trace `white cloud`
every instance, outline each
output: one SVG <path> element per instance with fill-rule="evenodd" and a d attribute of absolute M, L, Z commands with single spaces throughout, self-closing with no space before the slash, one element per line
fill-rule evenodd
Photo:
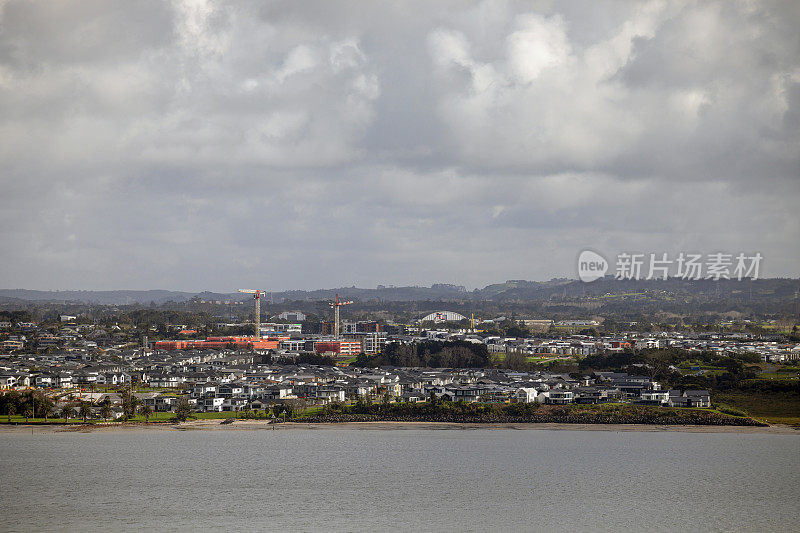
<path fill-rule="evenodd" d="M 518 18 L 517 24 L 519 28 L 507 38 L 508 54 L 511 72 L 521 83 L 532 83 L 545 69 L 568 65 L 571 53 L 571 47 L 567 39 L 564 23 L 560 16 L 549 19 L 534 15 L 523 15 Z"/>

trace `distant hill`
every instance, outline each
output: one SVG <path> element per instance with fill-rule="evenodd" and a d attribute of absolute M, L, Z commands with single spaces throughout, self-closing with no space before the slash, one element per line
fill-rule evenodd
<path fill-rule="evenodd" d="M 0 289 L 0 299 L 19 300 L 37 302 L 84 303 L 106 305 L 148 304 L 152 302 L 160 304 L 170 301 L 183 302 L 193 297 L 193 293 L 163 290 L 150 290 L 144 291 L 126 290 L 104 291 L 45 291 L 21 289 Z"/>
<path fill-rule="evenodd" d="M 619 280 L 608 276 L 589 283 L 573 280 L 554 280 L 542 283 L 525 283 L 511 282 L 501 285 L 491 285 L 476 292 L 477 299 L 499 301 L 516 300 L 520 301 L 535 300 L 572 299 L 576 298 L 599 299 L 612 296 L 623 297 L 646 296 L 666 299 L 677 298 L 728 299 L 758 301 L 785 301 L 797 298 L 800 291 L 800 280 L 783 278 L 752 280 L 686 280 L 675 278 L 664 280 Z"/>
<path fill-rule="evenodd" d="M 555 302 L 569 300 L 592 300 L 605 305 L 613 305 L 617 300 L 645 299 L 661 306 L 680 301 L 718 301 L 723 300 L 757 302 L 765 304 L 780 302 L 796 302 L 800 293 L 800 280 L 781 278 L 743 281 L 725 280 L 718 281 L 669 279 L 664 281 L 619 280 L 609 276 L 589 283 L 563 278 L 542 282 L 522 280 L 511 280 L 468 292 L 464 287 L 446 284 L 435 284 L 430 287 L 416 286 L 397 287 L 383 286 L 372 288 L 345 287 L 326 289 L 280 291 L 265 294 L 265 302 L 332 300 L 337 294 L 342 298 L 366 302 L 498 302 Z M 0 302 L 11 303 L 16 301 L 116 305 L 163 303 L 171 301 L 179 303 L 195 299 L 208 301 L 227 300 L 243 301 L 250 299 L 250 295 L 238 293 L 220 293 L 206 292 L 196 293 L 162 290 L 135 291 L 131 290 L 103 291 L 42 291 L 19 289 L 0 289 Z"/>

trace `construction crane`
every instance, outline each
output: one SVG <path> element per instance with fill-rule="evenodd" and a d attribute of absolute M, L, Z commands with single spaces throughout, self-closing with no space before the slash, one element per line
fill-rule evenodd
<path fill-rule="evenodd" d="M 335 340 L 339 340 L 340 328 L 340 307 L 345 305 L 349 305 L 355 303 L 352 301 L 340 301 L 338 293 L 337 292 L 335 301 L 329 303 L 334 310 L 334 336 Z"/>
<path fill-rule="evenodd" d="M 255 301 L 254 319 L 255 327 L 255 336 L 256 340 L 261 340 L 260 323 L 260 299 L 262 294 L 264 294 L 264 291 L 248 289 L 239 289 L 238 292 L 252 294 Z"/>

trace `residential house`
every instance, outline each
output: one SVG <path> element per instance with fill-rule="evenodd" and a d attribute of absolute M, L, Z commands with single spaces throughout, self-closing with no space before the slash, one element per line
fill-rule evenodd
<path fill-rule="evenodd" d="M 574 393 L 572 390 L 554 389 L 555 390 L 550 390 L 548 395 L 546 398 L 546 403 L 550 404 L 561 405 L 572 403 L 574 399 Z"/>

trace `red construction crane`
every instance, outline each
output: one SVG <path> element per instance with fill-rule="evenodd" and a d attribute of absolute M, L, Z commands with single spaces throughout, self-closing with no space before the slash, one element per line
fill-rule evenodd
<path fill-rule="evenodd" d="M 254 321 L 255 325 L 255 336 L 256 340 L 260 340 L 261 336 L 260 329 L 260 299 L 262 294 L 264 294 L 264 291 L 248 289 L 239 289 L 238 292 L 252 294 L 255 301 Z"/>
<path fill-rule="evenodd" d="M 338 293 L 337 292 L 335 301 L 329 303 L 334 310 L 334 336 L 335 340 L 339 340 L 340 328 L 340 307 L 345 305 L 349 305 L 355 303 L 352 301 L 340 301 Z"/>

